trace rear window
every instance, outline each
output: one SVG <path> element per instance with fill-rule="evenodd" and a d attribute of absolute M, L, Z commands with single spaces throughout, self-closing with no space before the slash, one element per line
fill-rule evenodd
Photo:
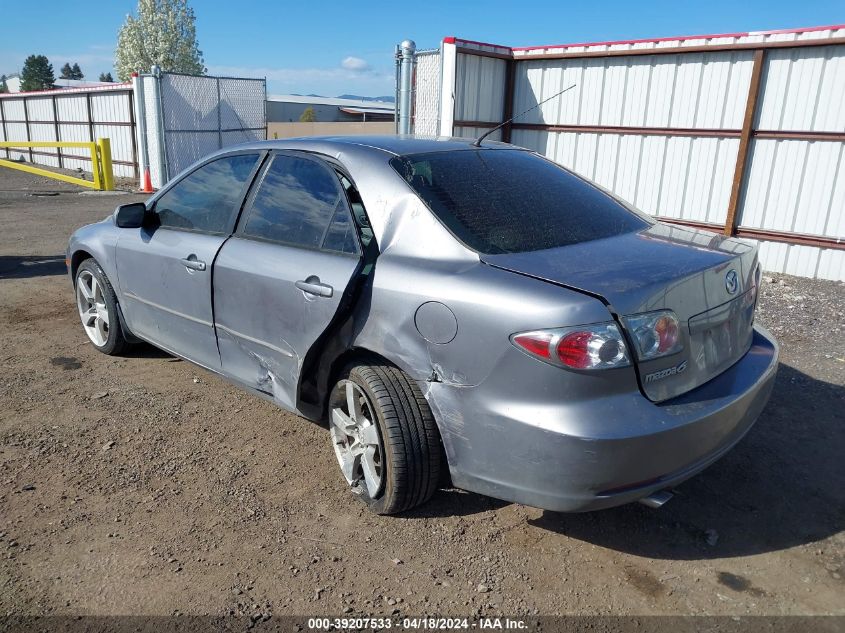
<path fill-rule="evenodd" d="M 418 154 L 394 158 L 390 163 L 454 235 L 474 251 L 488 254 L 526 252 L 553 248 L 595 240 L 640 230 L 648 226 L 646 221 L 591 184 L 549 161 L 525 151 L 480 149 Z"/>

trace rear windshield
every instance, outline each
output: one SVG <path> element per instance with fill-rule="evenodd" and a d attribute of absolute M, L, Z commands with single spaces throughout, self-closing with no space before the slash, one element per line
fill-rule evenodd
<path fill-rule="evenodd" d="M 429 153 L 394 158 L 390 163 L 454 235 L 474 251 L 489 254 L 526 252 L 553 248 L 590 241 L 636 231 L 649 226 L 646 221 L 597 188 L 553 163 L 526 151 L 479 149 Z"/>

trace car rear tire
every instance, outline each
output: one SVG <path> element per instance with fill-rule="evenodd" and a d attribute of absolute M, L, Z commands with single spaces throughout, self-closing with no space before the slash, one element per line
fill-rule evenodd
<path fill-rule="evenodd" d="M 108 355 L 116 355 L 124 351 L 129 344 L 123 332 L 118 314 L 116 295 L 105 273 L 94 259 L 90 258 L 82 262 L 77 270 L 74 282 L 77 306 L 84 330 L 93 346 L 99 351 Z"/>
<path fill-rule="evenodd" d="M 375 361 L 371 364 L 348 366 L 332 390 L 328 410 L 331 438 L 341 471 L 354 494 L 363 500 L 374 513 L 385 515 L 400 513 L 426 502 L 437 489 L 442 465 L 440 437 L 431 411 L 417 384 L 401 370 L 384 362 Z"/>

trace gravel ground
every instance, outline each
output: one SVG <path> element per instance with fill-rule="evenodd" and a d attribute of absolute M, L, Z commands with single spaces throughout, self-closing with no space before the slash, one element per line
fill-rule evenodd
<path fill-rule="evenodd" d="M 102 218 L 119 202 L 139 201 L 139 196 L 80 196 L 72 188 L 0 170 L 0 326 L 4 331 L 0 363 L 0 614 L 243 614 L 247 615 L 394 614 L 434 615 L 513 614 L 845 614 L 845 489 L 843 409 L 845 402 L 845 285 L 771 275 L 763 289 L 759 318 L 780 338 L 783 361 L 772 400 L 748 437 L 716 465 L 678 488 L 676 498 L 657 512 L 636 504 L 584 515 L 561 515 L 453 490 L 440 491 L 426 507 L 401 517 L 373 517 L 348 493 L 336 466 L 326 430 L 251 396 L 201 370 L 143 345 L 116 359 L 96 353 L 79 326 L 62 260 L 67 237 L 75 227 Z M 30 196 L 32 189 L 62 190 L 56 197 Z"/>

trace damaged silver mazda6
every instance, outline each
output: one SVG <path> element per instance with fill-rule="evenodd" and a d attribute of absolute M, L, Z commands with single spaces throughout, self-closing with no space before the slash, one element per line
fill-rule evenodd
<path fill-rule="evenodd" d="M 403 137 L 352 137 L 259 142 L 210 155 L 171 181 L 147 202 L 123 205 L 105 220 L 79 229 L 69 241 L 68 264 L 83 329 L 97 350 L 113 355 L 142 340 L 223 376 L 305 418 L 326 421 L 341 473 L 355 495 L 378 514 L 400 513 L 426 501 L 443 484 L 555 511 L 590 511 L 638 500 L 657 507 L 671 495 L 666 491 L 719 459 L 747 433 L 770 396 L 777 365 L 778 345 L 754 320 L 761 274 L 755 245 L 705 232 L 658 223 L 571 172 L 534 153 L 507 144 Z"/>

